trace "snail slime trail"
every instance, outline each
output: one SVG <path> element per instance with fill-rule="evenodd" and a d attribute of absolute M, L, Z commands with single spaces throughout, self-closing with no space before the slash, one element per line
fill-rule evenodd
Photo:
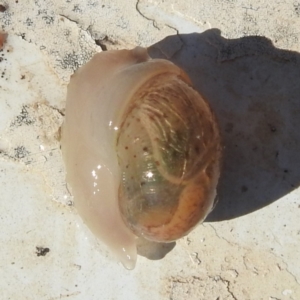
<path fill-rule="evenodd" d="M 198 223 L 203 221 L 212 208 L 216 194 L 216 187 L 219 176 L 219 163 L 221 152 L 219 130 L 213 114 L 208 105 L 194 88 L 188 76 L 179 68 L 169 61 L 160 59 L 151 59 L 144 48 L 138 47 L 132 50 L 124 50 L 108 51 L 97 54 L 84 66 L 78 69 L 71 78 L 68 88 L 65 119 L 62 129 L 62 150 L 67 172 L 66 180 L 74 197 L 75 206 L 79 214 L 90 229 L 99 239 L 105 243 L 126 268 L 133 269 L 137 260 L 136 240 L 138 236 L 157 242 L 171 242 L 188 234 Z"/>

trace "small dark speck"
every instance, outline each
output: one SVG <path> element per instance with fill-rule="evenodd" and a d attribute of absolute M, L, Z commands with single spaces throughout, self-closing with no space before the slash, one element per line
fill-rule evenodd
<path fill-rule="evenodd" d="M 36 254 L 39 258 L 39 256 L 45 256 L 49 251 L 50 253 L 50 249 L 48 248 L 40 247 L 36 247 Z"/>
<path fill-rule="evenodd" d="M 145 182 L 141 182 L 140 185 L 142 186 L 146 184 Z"/>
<path fill-rule="evenodd" d="M 4 5 L 0 4 L 0 12 L 5 12 L 6 10 L 7 9 Z"/>
<path fill-rule="evenodd" d="M 136 158 L 136 155 L 134 155 L 134 158 Z"/>
<path fill-rule="evenodd" d="M 276 127 L 274 125 L 270 124 L 269 125 L 270 131 L 273 133 L 277 131 Z"/>
<path fill-rule="evenodd" d="M 147 146 L 146 148 L 145 146 L 143 149 L 144 152 L 147 152 L 148 150 Z"/>
<path fill-rule="evenodd" d="M 125 149 L 128 150 L 128 146 L 126 146 Z"/>
<path fill-rule="evenodd" d="M 25 75 L 22 75 L 21 78 L 21 80 L 25 79 Z"/>
<path fill-rule="evenodd" d="M 82 11 L 78 4 L 76 5 L 74 5 L 73 10 L 74 12 L 81 13 Z"/>
<path fill-rule="evenodd" d="M 30 27 L 31 26 L 33 25 L 33 21 L 29 18 L 27 18 L 25 22 L 26 25 Z"/>
<path fill-rule="evenodd" d="M 284 173 L 288 173 L 289 171 L 286 169 L 284 169 Z"/>
<path fill-rule="evenodd" d="M 242 186 L 241 189 L 242 192 L 247 192 L 248 191 L 248 187 L 244 186 Z"/>
<path fill-rule="evenodd" d="M 297 16 L 299 17 L 300 15 L 300 3 L 295 3 L 294 6 L 294 10 Z"/>

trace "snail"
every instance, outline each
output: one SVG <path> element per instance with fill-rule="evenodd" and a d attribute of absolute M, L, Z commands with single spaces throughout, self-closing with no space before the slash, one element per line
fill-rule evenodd
<path fill-rule="evenodd" d="M 221 152 L 219 130 L 213 114 L 208 104 L 194 88 L 187 74 L 171 62 L 163 59 L 151 59 L 145 48 L 137 47 L 132 50 L 114 50 L 98 53 L 85 65 L 77 70 L 72 76 L 68 87 L 65 119 L 62 128 L 62 151 L 67 173 L 66 179 L 74 199 L 75 206 L 80 216 L 94 234 L 107 245 L 128 270 L 134 268 L 137 259 L 136 238 L 140 237 L 157 242 L 171 242 L 185 236 L 199 223 L 204 220 L 213 207 L 219 175 L 219 164 Z"/>

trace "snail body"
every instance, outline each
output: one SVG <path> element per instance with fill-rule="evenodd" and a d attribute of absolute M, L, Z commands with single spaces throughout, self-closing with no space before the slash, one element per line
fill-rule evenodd
<path fill-rule="evenodd" d="M 194 89 L 188 76 L 179 68 L 167 60 L 150 59 L 145 49 L 138 47 L 132 50 L 107 51 L 95 55 L 92 60 L 82 67 L 72 76 L 68 89 L 65 120 L 62 130 L 62 150 L 67 172 L 67 181 L 70 186 L 78 212 L 93 233 L 109 246 L 125 267 L 132 269 L 136 261 L 136 236 L 158 242 L 170 242 L 180 238 L 192 230 L 199 222 L 203 221 L 212 208 L 216 194 L 216 187 L 219 175 L 220 143 L 219 131 L 213 115 L 208 105 Z"/>

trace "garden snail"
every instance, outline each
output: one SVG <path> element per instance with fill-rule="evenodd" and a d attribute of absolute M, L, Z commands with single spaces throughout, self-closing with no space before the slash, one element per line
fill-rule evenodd
<path fill-rule="evenodd" d="M 203 221 L 212 208 L 216 194 L 216 187 L 219 175 L 219 163 L 221 152 L 219 130 L 209 106 L 195 90 L 188 76 L 178 67 L 166 60 L 150 58 L 144 48 L 138 47 L 132 50 L 124 50 L 108 51 L 97 54 L 72 76 L 68 89 L 65 120 L 62 129 L 62 150 L 67 172 L 67 180 L 74 198 L 75 207 L 91 231 L 110 248 L 127 269 L 134 268 L 136 260 L 136 236 L 158 242 L 170 242 L 180 238 L 192 230 L 199 222 Z"/>

